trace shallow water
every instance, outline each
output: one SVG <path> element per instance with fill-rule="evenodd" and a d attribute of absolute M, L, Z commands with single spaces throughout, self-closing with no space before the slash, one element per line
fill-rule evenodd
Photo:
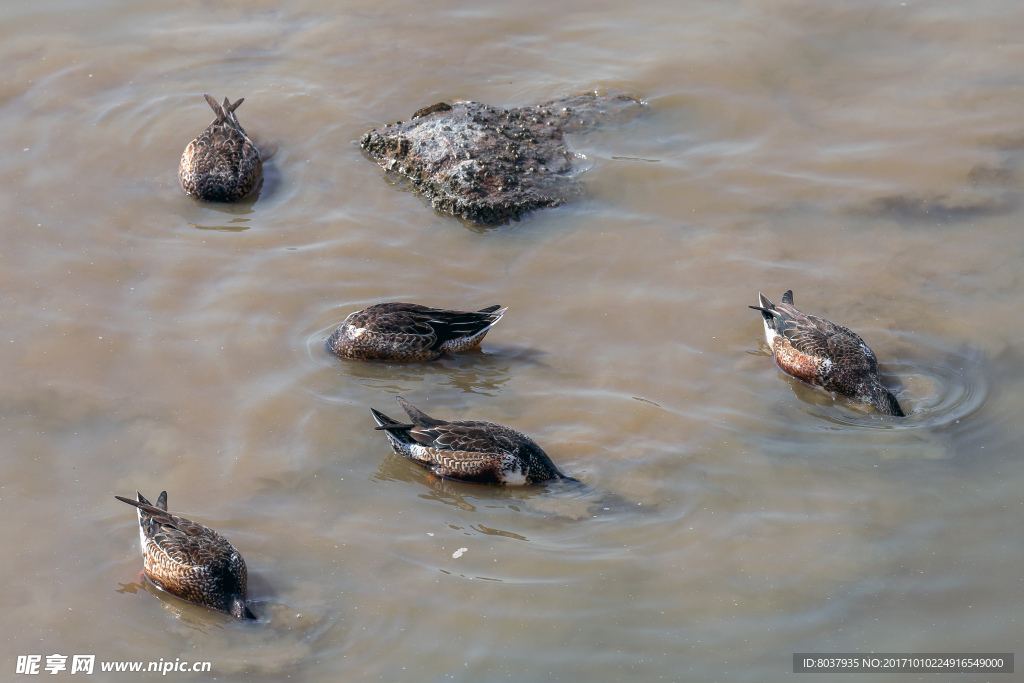
<path fill-rule="evenodd" d="M 0 321 L 0 440 L 7 455 L 0 470 L 2 666 L 13 672 L 17 655 L 95 653 L 98 661 L 209 661 L 218 680 L 779 680 L 791 677 L 792 652 L 1010 652 L 1019 649 L 1024 471 L 1017 462 L 1024 431 L 1021 194 L 1024 8 L 1013 2 L 488 3 L 330 2 L 12 2 L 0 9 L 0 187 Z M 587 193 L 579 201 L 485 230 L 442 215 L 363 156 L 355 142 L 365 131 L 440 100 L 471 99 L 512 107 L 597 88 L 644 98 L 649 115 L 585 136 L 572 136 Z M 439 418 L 496 420 L 526 432 L 587 489 L 506 490 L 439 481 L 391 453 L 368 408 L 399 416 L 398 394 Z M 220 530 L 246 557 L 257 624 L 249 626 L 160 594 L 141 582 L 135 513 L 112 497 L 138 490 L 151 498 L 168 489 L 171 509 Z M 904 421 L 864 412 L 785 377 L 765 354 L 760 316 L 746 306 L 793 288 L 798 307 L 852 327 L 870 344 L 909 415 Z M 322 342 L 349 311 L 389 299 L 453 308 L 510 307 L 478 352 L 417 365 L 357 364 L 328 357 Z M 201 93 L 247 99 L 237 114 L 267 158 L 260 197 L 235 206 L 204 205 L 181 194 L 176 175 L 180 152 L 212 119 Z M 210 680 L 211 674 L 173 674 L 180 680 Z"/>

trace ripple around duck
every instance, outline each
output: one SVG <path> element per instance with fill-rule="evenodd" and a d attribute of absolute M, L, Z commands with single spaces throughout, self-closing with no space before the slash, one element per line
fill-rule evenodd
<path fill-rule="evenodd" d="M 113 172 L 127 184 L 134 185 L 140 194 L 158 194 L 181 191 L 178 179 L 178 159 L 188 144 L 210 124 L 212 113 L 200 97 L 194 95 L 168 94 L 145 98 L 134 96 L 129 85 L 116 88 L 95 104 L 91 112 L 91 122 L 100 134 L 121 139 L 124 144 L 116 146 L 113 151 L 102 150 L 101 154 L 110 154 Z M 235 225 L 207 227 L 206 222 L 254 213 L 254 205 L 262 200 L 263 206 L 269 202 L 284 203 L 294 196 L 296 188 L 284 183 L 278 161 L 279 145 L 271 139 L 249 129 L 250 136 L 260 151 L 263 162 L 262 176 L 256 189 L 238 202 L 225 203 L 204 201 L 192 198 L 196 207 L 213 211 L 203 224 L 193 224 L 195 228 L 234 231 L 246 228 Z M 248 122 L 243 114 L 243 124 L 258 130 L 260 123 L 255 116 Z M 283 154 L 284 163 L 288 163 L 288 154 Z M 123 149 L 130 149 L 132 154 L 124 154 Z"/>
<path fill-rule="evenodd" d="M 508 509 L 518 514 L 575 521 L 587 519 L 630 519 L 638 513 L 646 514 L 654 508 L 582 482 L 570 481 L 550 481 L 534 486 L 505 486 L 485 485 L 445 479 L 432 474 L 425 468 L 393 453 L 385 453 L 374 477 L 380 481 L 401 481 L 429 488 L 417 494 L 420 499 L 434 501 L 469 512 L 476 512 L 479 508 Z"/>
<path fill-rule="evenodd" d="M 983 409 L 990 395 L 990 374 L 987 359 L 980 350 L 956 346 L 921 333 L 893 331 L 869 331 L 870 338 L 895 337 L 888 345 L 894 350 L 886 354 L 890 361 L 879 365 L 883 382 L 894 394 L 906 414 L 905 418 L 883 416 L 855 405 L 833 399 L 794 380 L 794 391 L 800 399 L 811 404 L 803 412 L 833 424 L 879 430 L 900 430 L 931 429 L 951 427 L 975 415 Z"/>
<path fill-rule="evenodd" d="M 331 401 L 337 392 L 337 377 L 339 373 L 374 391 L 384 390 L 394 393 L 406 391 L 424 381 L 440 386 L 452 387 L 463 392 L 492 396 L 500 393 L 512 377 L 514 363 L 541 363 L 537 358 L 542 353 L 532 348 L 490 344 L 485 338 L 483 350 L 472 350 L 429 361 L 407 363 L 380 361 L 359 361 L 340 358 L 326 349 L 326 341 L 344 318 L 334 314 L 329 325 L 323 327 L 321 319 L 311 321 L 305 328 L 297 332 L 303 339 L 306 355 L 318 373 L 325 373 L 323 389 L 314 389 L 313 393 Z"/>

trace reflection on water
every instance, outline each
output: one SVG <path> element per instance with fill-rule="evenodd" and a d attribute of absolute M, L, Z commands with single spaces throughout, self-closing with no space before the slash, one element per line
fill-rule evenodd
<path fill-rule="evenodd" d="M 526 542 L 530 541 L 527 537 L 513 532 L 489 528 L 481 524 L 470 527 L 483 534 L 504 537 Z"/>
<path fill-rule="evenodd" d="M 899 195 L 882 197 L 872 201 L 869 207 L 869 212 L 905 221 L 923 221 L 934 223 L 964 222 L 987 216 L 1005 215 L 1015 208 L 1016 200 L 1007 195 L 994 197 L 985 196 L 953 197 L 946 195 L 914 196 Z"/>
<path fill-rule="evenodd" d="M 231 616 L 184 600 L 165 592 L 151 583 L 144 575 L 137 584 L 129 584 L 133 590 L 117 590 L 118 593 L 130 593 L 137 596 L 137 589 L 141 589 L 143 593 L 153 597 L 162 609 L 175 618 L 180 625 L 193 629 L 207 635 L 212 628 L 230 628 L 236 623 L 243 624 Z"/>
<path fill-rule="evenodd" d="M 612 492 L 602 491 L 584 482 L 552 481 L 541 485 L 524 487 L 516 486 L 481 485 L 450 480 L 436 475 L 425 468 L 389 451 L 384 457 L 375 476 L 379 481 L 401 481 L 429 487 L 430 493 L 416 493 L 419 498 L 452 506 L 473 513 L 480 507 L 487 509 L 506 508 L 520 513 L 574 520 L 626 514 L 649 513 L 655 509 L 649 505 L 641 511 L 642 503 L 631 501 Z M 526 539 L 511 532 L 498 532 L 498 534 L 517 538 Z"/>
<path fill-rule="evenodd" d="M 529 366 L 546 367 L 541 359 L 547 354 L 537 349 L 504 344 L 492 344 L 485 339 L 482 348 L 440 358 L 430 362 L 400 363 L 355 361 L 339 358 L 327 350 L 326 341 L 339 323 L 334 323 L 330 327 L 319 329 L 305 336 L 307 356 L 323 369 L 322 375 L 325 386 L 322 391 L 329 393 L 339 385 L 338 376 L 356 381 L 367 389 L 399 394 L 421 383 L 450 387 L 466 393 L 495 397 L 503 390 L 517 368 Z"/>
<path fill-rule="evenodd" d="M 477 511 L 477 505 L 469 501 L 476 501 L 484 507 L 492 507 L 496 505 L 518 510 L 524 502 L 543 494 L 544 487 L 509 487 L 473 484 L 455 481 L 440 477 L 423 467 L 394 453 L 383 440 L 381 445 L 387 449 L 375 476 L 382 481 L 396 481 L 412 483 L 421 487 L 425 485 L 430 489 L 430 493 L 417 493 L 418 498 L 439 502 L 471 512 Z"/>
<path fill-rule="evenodd" d="M 507 364 L 495 364 L 501 358 L 487 353 L 469 352 L 456 357 L 444 358 L 429 363 L 403 364 L 355 362 L 338 359 L 338 366 L 344 376 L 355 379 L 368 388 L 400 393 L 403 387 L 420 382 L 433 382 L 436 378 L 441 386 L 450 386 L 465 392 L 493 396 L 498 394 L 511 377 L 511 366 Z"/>
<path fill-rule="evenodd" d="M 233 202 L 209 202 L 198 199 L 189 195 L 184 195 L 188 200 L 192 202 L 195 208 L 207 213 L 207 211 L 220 214 L 227 216 L 246 216 L 256 213 L 254 206 L 260 196 L 263 180 L 261 180 L 254 191 L 239 201 Z"/>
<path fill-rule="evenodd" d="M 188 223 L 189 227 L 201 230 L 207 230 L 227 232 L 239 232 L 247 230 L 251 227 L 245 224 L 251 220 L 247 218 L 237 218 L 229 220 L 229 225 L 209 226 L 200 225 L 193 223 Z"/>

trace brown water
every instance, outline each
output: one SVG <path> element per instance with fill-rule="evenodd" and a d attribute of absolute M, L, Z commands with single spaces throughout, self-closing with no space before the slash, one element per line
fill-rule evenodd
<path fill-rule="evenodd" d="M 13 677 L 17 655 L 94 653 L 100 661 L 210 660 L 213 674 L 169 674 L 168 680 L 431 681 L 789 680 L 792 652 L 1021 652 L 1024 395 L 1024 239 L 1020 169 L 1024 159 L 1024 7 L 1018 2 L 449 2 L 219 2 L 7 1 L 0 10 L 0 231 L 0 444 L 2 678 Z M 441 215 L 363 156 L 355 142 L 365 131 L 440 100 L 473 99 L 504 106 L 531 104 L 593 88 L 631 93 L 650 104 L 648 117 L 573 140 L 588 194 L 580 201 L 489 230 Z M 587 482 L 590 493 L 507 490 L 437 481 L 392 453 L 368 414 L 370 405 L 398 416 L 397 393 L 438 417 L 502 421 L 536 438 L 562 470 Z M 134 511 L 112 498 L 139 490 L 151 498 L 167 488 L 171 509 L 220 529 L 246 556 L 258 625 L 247 625 L 144 589 Z M 783 377 L 763 350 L 757 291 L 777 300 L 790 287 L 799 307 L 853 327 L 874 348 L 910 417 L 900 421 L 858 411 Z M 327 356 L 323 339 L 352 310 L 391 299 L 455 308 L 510 307 L 479 352 L 421 365 L 352 364 Z M 232 207 L 201 204 L 181 194 L 176 173 L 180 152 L 212 119 L 201 93 L 247 99 L 238 116 L 268 158 L 260 198 Z"/>

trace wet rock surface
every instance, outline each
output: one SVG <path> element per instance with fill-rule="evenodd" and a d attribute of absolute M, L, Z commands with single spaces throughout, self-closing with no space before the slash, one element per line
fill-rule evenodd
<path fill-rule="evenodd" d="M 533 106 L 503 109 L 476 102 L 440 103 L 418 110 L 409 122 L 397 122 L 369 132 L 360 140 L 361 148 L 385 170 L 403 175 L 439 210 L 479 223 L 500 223 L 538 208 L 559 206 L 579 191 L 573 160 L 574 156 L 563 138 L 568 133 L 581 133 L 598 125 L 622 122 L 644 110 L 640 101 L 625 95 L 588 93 Z"/>

